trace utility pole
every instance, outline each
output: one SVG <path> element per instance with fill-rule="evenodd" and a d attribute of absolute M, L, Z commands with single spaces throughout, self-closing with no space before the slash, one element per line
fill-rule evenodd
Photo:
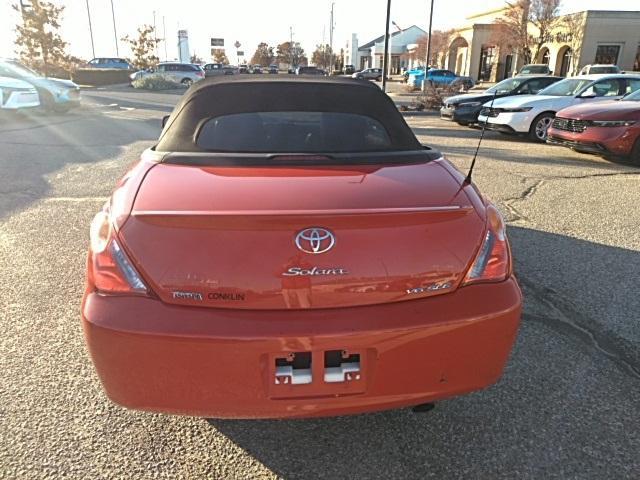
<path fill-rule="evenodd" d="M 432 27 L 433 14 L 434 0 L 431 0 L 430 14 L 429 21 L 428 35 L 427 48 L 427 54 L 425 68 L 425 72 L 424 79 L 422 87 L 422 91 L 425 92 L 426 91 L 427 77 L 429 66 L 431 54 Z"/>
<path fill-rule="evenodd" d="M 387 74 L 388 64 L 389 42 L 389 28 L 390 18 L 391 0 L 387 0 L 387 9 L 385 27 L 385 39 L 384 48 L 382 80 L 382 88 L 384 92 L 386 92 Z"/>
<path fill-rule="evenodd" d="M 330 76 L 334 68 L 333 55 L 333 42 L 334 20 L 334 7 L 335 3 L 332 3 L 331 9 L 330 22 L 330 61 L 329 74 Z"/>
<path fill-rule="evenodd" d="M 165 61 L 169 60 L 168 59 L 167 49 L 166 32 L 165 17 L 164 14 L 162 18 L 163 28 L 163 39 L 165 55 Z"/>
<path fill-rule="evenodd" d="M 293 35 L 292 26 L 290 26 L 290 69 L 293 69 L 294 49 L 293 42 Z"/>
<path fill-rule="evenodd" d="M 115 17 L 113 0 L 111 0 L 112 19 L 113 21 L 114 38 L 116 51 L 116 56 L 119 57 L 119 51 L 117 34 Z"/>
<path fill-rule="evenodd" d="M 154 33 L 155 53 L 155 57 L 159 59 L 158 50 L 158 42 L 156 24 L 156 12 L 154 9 L 153 14 L 153 25 Z"/>
<path fill-rule="evenodd" d="M 93 58 L 95 58 L 95 52 L 93 35 L 92 28 L 91 17 L 90 13 L 89 0 L 86 0 L 86 4 L 88 19 L 89 29 L 91 41 L 92 51 Z"/>

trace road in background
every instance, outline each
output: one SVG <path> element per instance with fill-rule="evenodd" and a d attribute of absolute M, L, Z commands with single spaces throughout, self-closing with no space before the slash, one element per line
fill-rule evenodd
<path fill-rule="evenodd" d="M 68 115 L 0 120 L 0 350 L 0 478 L 36 479 L 41 478 L 321 478 L 637 478 L 640 467 L 640 297 L 637 293 L 640 267 L 640 170 L 565 150 L 488 132 L 476 167 L 475 182 L 498 203 L 508 220 L 518 276 L 525 292 L 525 313 L 517 344 L 502 381 L 485 391 L 439 403 L 434 411 L 418 415 L 407 409 L 341 418 L 287 421 L 225 421 L 160 415 L 125 410 L 107 401 L 85 349 L 79 319 L 89 222 L 108 197 L 116 181 L 160 133 L 160 119 L 180 99 L 179 93 L 145 93 L 123 89 L 86 92 L 85 107 Z M 439 120 L 435 115 L 407 116 L 407 120 L 422 141 L 444 151 L 458 167 L 466 172 L 480 132 Z"/>

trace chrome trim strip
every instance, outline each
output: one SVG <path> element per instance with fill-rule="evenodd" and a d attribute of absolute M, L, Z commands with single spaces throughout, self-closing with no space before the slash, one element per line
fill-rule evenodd
<path fill-rule="evenodd" d="M 217 211 L 213 210 L 205 211 L 191 211 L 187 210 L 183 211 L 165 210 L 133 210 L 131 216 L 275 216 L 305 216 L 328 215 L 402 214 L 419 213 L 441 213 L 454 212 L 467 213 L 474 210 L 472 206 L 465 206 L 453 205 L 451 206 L 413 207 L 381 208 L 328 209 L 304 210 L 237 210 Z"/>

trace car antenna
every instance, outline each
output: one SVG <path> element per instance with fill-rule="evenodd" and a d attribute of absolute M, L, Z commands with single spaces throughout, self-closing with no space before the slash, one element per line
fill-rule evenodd
<path fill-rule="evenodd" d="M 463 183 L 466 184 L 470 184 L 472 180 L 472 174 L 476 161 L 477 157 L 485 132 L 489 117 L 487 112 L 486 120 L 483 123 L 480 138 L 475 151 L 471 164 L 470 168 L 466 177 Z M 489 108 L 492 109 L 497 93 L 497 88 L 494 92 Z"/>

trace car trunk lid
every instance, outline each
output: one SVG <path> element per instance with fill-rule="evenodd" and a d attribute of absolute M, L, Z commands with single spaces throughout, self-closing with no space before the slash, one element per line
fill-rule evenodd
<path fill-rule="evenodd" d="M 484 231 L 484 220 L 476 211 L 444 160 L 420 164 L 340 166 L 202 167 L 160 164 L 150 170 L 139 190 L 131 215 L 119 233 L 124 246 L 138 269 L 161 299 L 167 303 L 222 308 L 264 309 L 345 307 L 399 301 L 451 292 L 458 286 L 478 248 Z"/>

